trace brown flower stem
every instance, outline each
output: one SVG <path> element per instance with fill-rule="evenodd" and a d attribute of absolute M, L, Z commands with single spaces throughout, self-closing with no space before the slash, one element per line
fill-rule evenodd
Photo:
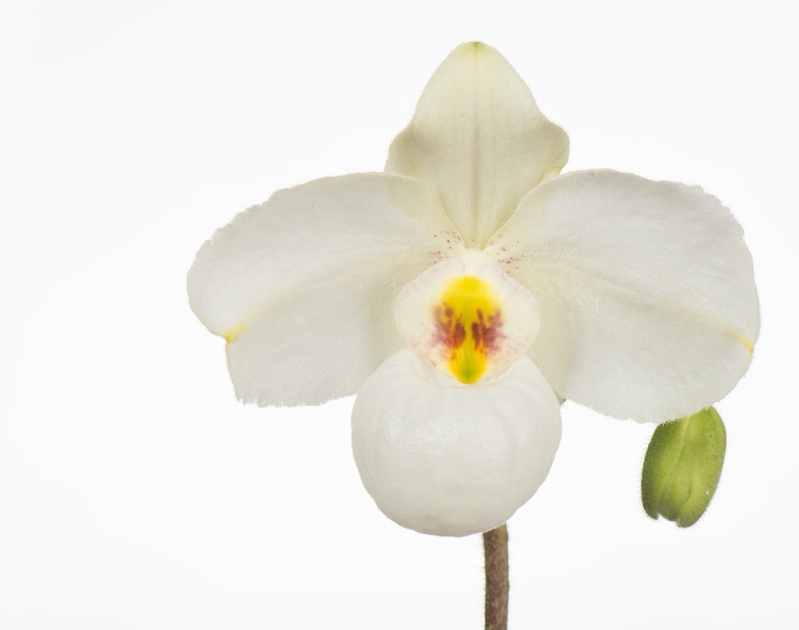
<path fill-rule="evenodd" d="M 493 530 L 483 533 L 486 584 L 485 607 L 485 630 L 507 630 L 509 591 L 508 546 L 508 535 L 507 528 L 505 524 Z"/>

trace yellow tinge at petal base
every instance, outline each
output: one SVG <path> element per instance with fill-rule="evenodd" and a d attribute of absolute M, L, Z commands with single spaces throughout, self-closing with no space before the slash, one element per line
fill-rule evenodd
<path fill-rule="evenodd" d="M 479 252 L 469 251 L 458 257 L 441 263 L 422 274 L 401 291 L 395 306 L 395 318 L 400 333 L 413 351 L 433 366 L 464 384 L 471 384 L 507 366 L 530 346 L 539 328 L 539 313 L 537 301 L 530 293 L 507 276 L 496 266 L 485 261 Z"/>

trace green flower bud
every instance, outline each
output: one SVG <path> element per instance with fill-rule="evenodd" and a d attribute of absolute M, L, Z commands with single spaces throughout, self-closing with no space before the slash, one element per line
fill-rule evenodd
<path fill-rule="evenodd" d="M 726 432 L 723 422 L 714 408 L 710 407 L 694 415 L 661 424 L 656 429 L 648 447 L 643 466 L 641 486 L 641 494 L 644 509 L 651 518 L 656 519 L 661 515 L 681 527 L 688 527 L 694 524 L 706 510 L 715 491 L 721 474 L 726 446 Z"/>

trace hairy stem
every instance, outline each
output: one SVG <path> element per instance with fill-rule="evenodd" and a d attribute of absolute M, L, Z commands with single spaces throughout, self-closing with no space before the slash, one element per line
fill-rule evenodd
<path fill-rule="evenodd" d="M 508 548 L 508 535 L 507 528 L 505 524 L 493 530 L 483 533 L 486 584 L 485 607 L 485 630 L 507 630 L 509 591 Z"/>

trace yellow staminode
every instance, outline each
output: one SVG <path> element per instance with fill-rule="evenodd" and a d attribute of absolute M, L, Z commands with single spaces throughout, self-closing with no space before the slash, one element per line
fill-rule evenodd
<path fill-rule="evenodd" d="M 435 310 L 436 324 L 436 341 L 445 347 L 448 353 L 448 368 L 459 381 L 468 384 L 477 382 L 485 374 L 492 353 L 501 337 L 501 312 L 490 285 L 484 281 L 474 276 L 462 276 L 447 283 Z"/>

